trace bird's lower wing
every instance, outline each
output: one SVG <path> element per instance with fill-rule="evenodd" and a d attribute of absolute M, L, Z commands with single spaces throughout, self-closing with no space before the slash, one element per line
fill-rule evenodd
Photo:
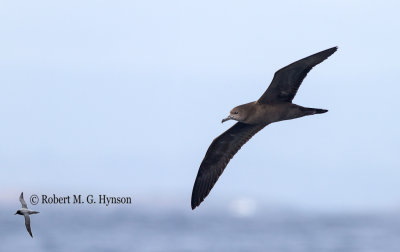
<path fill-rule="evenodd" d="M 193 187 L 191 202 L 192 209 L 196 208 L 207 196 L 215 184 L 230 160 L 247 141 L 260 130 L 266 126 L 266 124 L 259 124 L 255 125 L 238 122 L 233 126 L 215 139 L 211 144 L 207 151 L 205 156 L 201 164 Z"/>
<path fill-rule="evenodd" d="M 33 237 L 31 230 L 30 223 L 30 218 L 28 214 L 24 214 L 25 220 L 25 225 L 27 230 L 31 237 Z"/>

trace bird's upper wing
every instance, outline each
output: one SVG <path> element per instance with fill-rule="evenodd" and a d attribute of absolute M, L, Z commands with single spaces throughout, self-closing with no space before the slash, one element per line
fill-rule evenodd
<path fill-rule="evenodd" d="M 25 213 L 27 214 L 24 214 L 25 221 L 25 225 L 27 230 L 31 237 L 33 237 L 31 230 L 30 223 L 30 219 L 29 214 Z"/>
<path fill-rule="evenodd" d="M 216 138 L 214 140 L 209 147 L 199 169 L 193 188 L 191 202 L 192 209 L 196 208 L 205 198 L 209 193 L 215 184 L 230 160 L 237 152 L 253 135 L 266 126 L 266 124 L 258 124 L 254 125 L 238 122 L 222 134 Z"/>
<path fill-rule="evenodd" d="M 27 208 L 27 205 L 23 197 L 23 192 L 22 192 L 19 198 L 20 201 L 22 205 L 22 208 Z"/>
<path fill-rule="evenodd" d="M 331 48 L 312 55 L 297 61 L 281 69 L 276 72 L 272 81 L 268 88 L 258 101 L 258 103 L 266 104 L 271 103 L 287 102 L 291 102 L 295 96 L 302 82 L 308 73 L 312 68 L 326 59 L 336 51 L 337 47 Z"/>

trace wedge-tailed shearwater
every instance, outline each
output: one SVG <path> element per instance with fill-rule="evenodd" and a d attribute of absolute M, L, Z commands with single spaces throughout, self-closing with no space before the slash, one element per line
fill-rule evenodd
<path fill-rule="evenodd" d="M 215 138 L 209 147 L 201 164 L 193 187 L 191 202 L 192 209 L 195 209 L 207 196 L 224 170 L 230 160 L 245 143 L 255 134 L 269 124 L 275 122 L 293 119 L 309 115 L 320 114 L 328 111 L 324 109 L 308 108 L 291 103 L 296 94 L 303 80 L 312 68 L 326 59 L 336 51 L 338 47 L 333 47 L 297 61 L 281 69 L 276 72 L 272 81 L 265 93 L 256 101 L 241 105 L 234 108 L 230 111 L 230 115 L 221 121 L 234 120 L 239 121 L 219 136 Z"/>
<path fill-rule="evenodd" d="M 18 210 L 15 214 L 22 215 L 24 216 L 25 220 L 25 225 L 28 232 L 33 239 L 32 231 L 31 233 L 30 219 L 29 215 L 33 214 L 37 214 L 40 212 L 36 211 L 29 210 L 26 203 L 23 197 L 23 192 L 22 192 L 19 198 L 20 202 L 21 202 L 22 208 Z"/>

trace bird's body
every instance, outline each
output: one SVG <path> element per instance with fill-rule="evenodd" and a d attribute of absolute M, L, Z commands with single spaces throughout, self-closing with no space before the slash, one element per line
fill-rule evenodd
<path fill-rule="evenodd" d="M 21 215 L 26 215 L 35 214 L 39 213 L 39 212 L 24 208 L 22 208 L 18 210 L 16 214 Z"/>
<path fill-rule="evenodd" d="M 246 117 L 239 121 L 248 124 L 265 124 L 267 125 L 271 123 L 298 118 L 307 115 L 312 114 L 313 112 L 317 113 L 318 109 L 307 108 L 291 103 L 263 104 L 256 101 L 250 103 L 244 104 L 237 107 L 242 107 L 248 112 Z"/>
<path fill-rule="evenodd" d="M 30 219 L 29 215 L 33 214 L 37 214 L 39 213 L 38 211 L 34 211 L 27 208 L 27 205 L 23 197 L 23 193 L 21 193 L 19 200 L 20 200 L 22 207 L 21 209 L 17 210 L 18 211 L 14 214 L 17 215 L 23 215 L 25 220 L 25 225 L 27 230 L 31 237 L 33 237 L 30 224 Z"/>
<path fill-rule="evenodd" d="M 221 121 L 234 120 L 239 121 L 219 136 L 211 143 L 201 164 L 193 187 L 191 205 L 193 210 L 199 205 L 209 193 L 230 160 L 245 143 L 255 134 L 269 124 L 280 121 L 293 119 L 305 116 L 324 113 L 328 111 L 324 109 L 308 108 L 297 105 L 292 102 L 303 80 L 311 69 L 334 53 L 338 49 L 335 47 L 320 52 L 297 61 L 283 68 L 276 72 L 270 85 L 263 95 L 256 101 L 240 105 L 232 109 L 229 116 Z"/>

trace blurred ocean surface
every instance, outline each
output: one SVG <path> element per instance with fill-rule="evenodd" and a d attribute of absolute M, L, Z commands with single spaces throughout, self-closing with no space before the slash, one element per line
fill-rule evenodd
<path fill-rule="evenodd" d="M 33 240 L 26 232 L 23 216 L 14 216 L 15 207 L 0 207 L 0 251 L 43 251 L 56 252 L 89 251 L 103 252 L 110 251 L 142 251 L 146 252 L 161 251 L 216 251 L 220 252 L 229 251 L 320 252 L 400 252 L 400 213 L 315 213 L 295 211 L 258 211 L 253 214 L 232 214 L 232 212 L 210 211 L 203 209 L 190 210 L 154 208 L 140 209 L 133 205 L 128 207 L 71 207 L 67 206 L 31 207 L 42 212 L 31 217 Z"/>

